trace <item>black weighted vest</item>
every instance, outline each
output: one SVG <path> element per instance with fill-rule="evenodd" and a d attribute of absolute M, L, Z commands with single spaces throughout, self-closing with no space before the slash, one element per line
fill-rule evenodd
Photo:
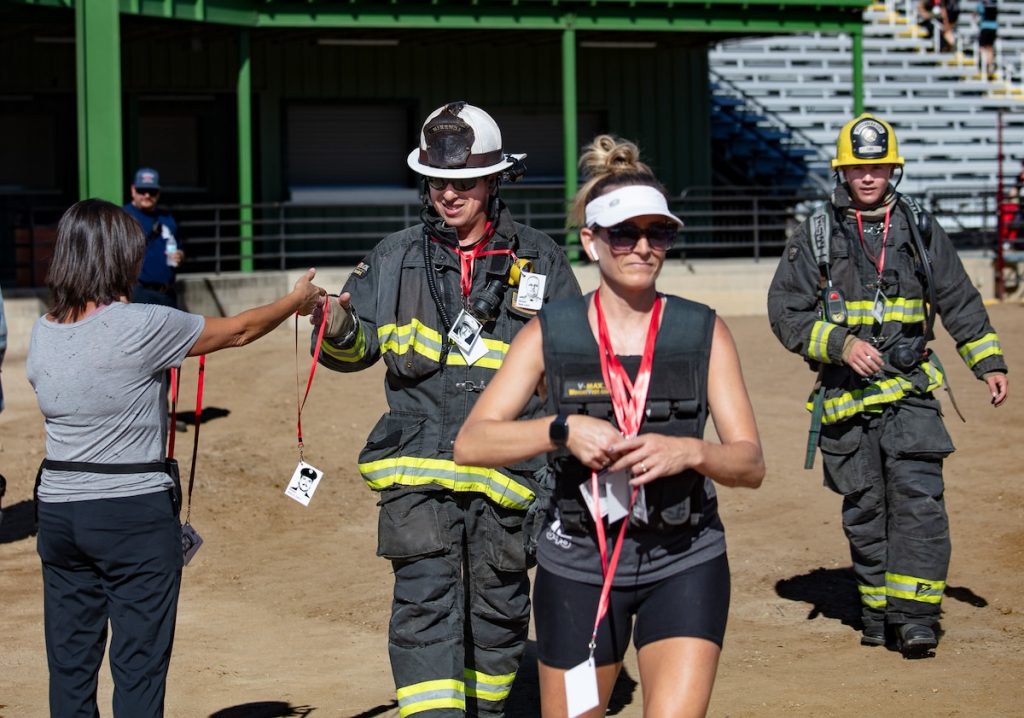
<path fill-rule="evenodd" d="M 657 433 L 672 436 L 703 437 L 707 415 L 707 376 L 715 313 L 707 306 L 672 296 L 666 296 L 667 303 L 656 344 L 644 421 L 639 433 Z M 584 414 L 615 421 L 611 398 L 604 385 L 597 343 L 586 318 L 591 295 L 547 304 L 540 314 L 542 329 L 549 413 Z M 704 503 L 704 477 L 693 469 L 681 474 L 662 478 L 645 485 L 649 523 L 640 524 L 631 516 L 631 523 L 639 528 L 665 533 L 679 531 L 698 524 Z M 579 492 L 579 485 L 590 478 L 590 470 L 563 448 L 548 456 L 557 476 L 554 498 L 558 506 L 563 529 L 570 533 L 586 533 L 590 518 Z M 628 373 L 634 377 L 639 367 L 640 356 L 619 357 Z"/>

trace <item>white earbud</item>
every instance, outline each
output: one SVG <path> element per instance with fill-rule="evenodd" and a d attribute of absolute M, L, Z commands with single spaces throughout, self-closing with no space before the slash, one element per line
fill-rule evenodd
<path fill-rule="evenodd" d="M 588 255 L 592 261 L 599 262 L 599 257 L 596 243 L 591 244 L 588 250 Z"/>

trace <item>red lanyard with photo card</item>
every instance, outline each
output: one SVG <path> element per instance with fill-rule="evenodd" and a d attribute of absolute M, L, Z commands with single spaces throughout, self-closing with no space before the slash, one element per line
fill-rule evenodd
<path fill-rule="evenodd" d="M 598 290 L 593 296 L 598 329 L 598 341 L 603 379 L 609 392 L 619 429 L 625 438 L 631 438 L 637 435 L 643 420 L 650 381 L 655 346 L 660 324 L 661 295 L 655 297 L 640 365 L 635 382 L 631 380 L 615 353 L 605 319 Z M 595 524 L 604 577 L 591 640 L 589 646 L 591 659 L 594 653 L 598 628 L 608 609 L 608 598 L 635 500 L 638 492 L 638 486 L 632 490 L 626 516 L 623 520 L 610 560 L 607 554 L 607 544 L 603 521 L 600 516 L 597 472 L 592 470 L 591 489 L 596 516 Z"/>
<path fill-rule="evenodd" d="M 299 314 L 295 314 L 295 335 L 296 369 L 297 413 L 297 440 L 300 462 L 304 461 L 303 453 L 304 445 L 301 421 L 301 414 L 311 388 L 323 342 L 324 333 L 328 322 L 330 299 L 329 296 L 323 305 L 323 314 L 317 335 L 316 345 L 313 351 L 310 369 L 304 394 L 299 399 L 300 386 L 298 368 L 298 359 L 299 355 L 298 344 L 298 334 Z"/>
<path fill-rule="evenodd" d="M 188 484 L 186 517 L 184 523 L 189 524 L 192 497 L 198 451 L 204 384 L 206 355 L 204 354 L 199 356 L 195 412 L 193 446 Z M 180 368 L 172 368 L 170 377 L 171 387 L 171 425 L 169 435 L 167 457 L 172 460 L 174 456 L 176 430 L 176 410 L 180 381 Z"/>

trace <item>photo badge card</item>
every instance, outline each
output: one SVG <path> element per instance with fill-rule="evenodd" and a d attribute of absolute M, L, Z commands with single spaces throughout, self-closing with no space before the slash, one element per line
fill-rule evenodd
<path fill-rule="evenodd" d="M 322 471 L 300 460 L 293 474 L 285 491 L 285 495 L 297 501 L 307 507 L 323 475 Z"/>

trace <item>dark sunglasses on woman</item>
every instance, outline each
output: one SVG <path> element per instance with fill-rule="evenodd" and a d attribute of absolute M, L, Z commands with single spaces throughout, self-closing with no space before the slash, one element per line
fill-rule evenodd
<path fill-rule="evenodd" d="M 642 236 L 646 238 L 651 249 L 657 251 L 666 251 L 671 248 L 678 234 L 678 226 L 674 223 L 665 223 L 651 224 L 644 228 L 629 222 L 624 222 L 605 229 L 611 249 L 615 252 L 625 253 L 633 250 Z"/>
<path fill-rule="evenodd" d="M 481 178 L 477 177 L 469 178 L 453 178 L 427 177 L 427 182 L 430 187 L 437 191 L 443 191 L 450 184 L 456 192 L 463 192 L 473 189 Z"/>

